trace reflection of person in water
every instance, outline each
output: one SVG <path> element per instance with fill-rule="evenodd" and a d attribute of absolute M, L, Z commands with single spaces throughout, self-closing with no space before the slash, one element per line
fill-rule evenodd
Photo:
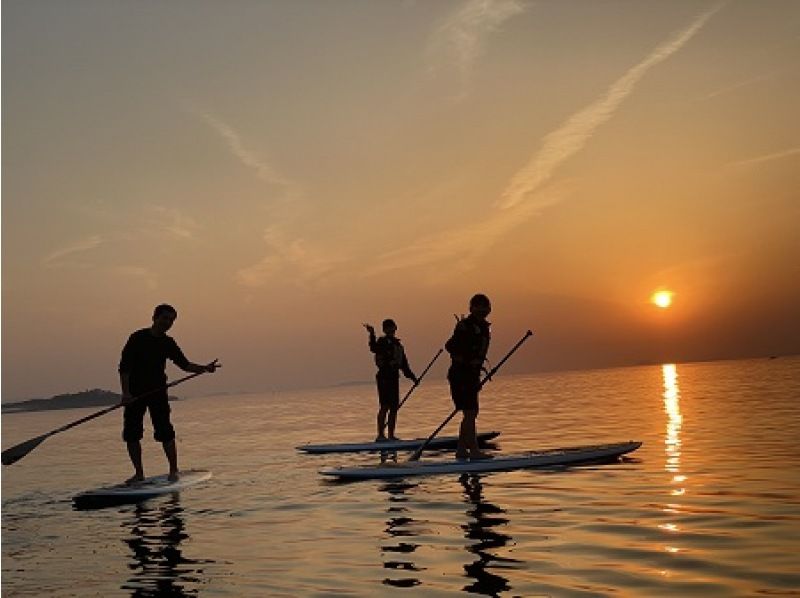
<path fill-rule="evenodd" d="M 415 537 L 418 533 L 413 529 L 417 522 L 406 515 L 408 509 L 401 504 L 407 501 L 406 491 L 418 487 L 415 483 L 390 482 L 381 487 L 381 491 L 387 492 L 390 505 L 387 511 L 390 517 L 387 521 L 386 533 L 393 538 L 404 538 Z M 388 560 L 384 560 L 384 568 L 394 570 L 412 572 L 421 570 L 411 560 L 400 560 L 400 555 L 406 555 L 407 559 L 420 545 L 400 540 L 396 545 L 381 545 L 381 553 L 388 553 Z M 413 577 L 403 577 L 396 579 L 387 578 L 382 581 L 386 585 L 397 587 L 413 587 L 421 584 L 420 580 Z"/>
<path fill-rule="evenodd" d="M 466 547 L 468 551 L 478 556 L 477 560 L 470 564 L 464 566 L 467 577 L 473 578 L 475 582 L 462 588 L 466 592 L 494 596 L 511 589 L 507 579 L 499 575 L 489 572 L 487 569 L 497 564 L 507 567 L 519 562 L 518 560 L 499 556 L 490 552 L 508 545 L 512 540 L 511 536 L 491 529 L 508 524 L 509 520 L 503 516 L 507 511 L 485 500 L 480 476 L 464 474 L 459 478 L 464 488 L 466 502 L 474 507 L 465 513 L 473 519 L 462 526 L 466 539 L 478 541 Z"/>
<path fill-rule="evenodd" d="M 180 546 L 181 542 L 189 537 L 185 530 L 185 524 L 178 495 L 173 495 L 165 502 L 159 502 L 156 507 L 148 503 L 143 503 L 136 506 L 132 518 L 123 523 L 121 527 L 130 528 L 130 536 L 124 540 L 131 550 L 134 561 L 128 567 L 134 572 L 132 577 L 120 587 L 124 590 L 130 591 L 132 597 L 167 596 L 183 597 L 196 595 L 198 590 L 190 588 L 203 582 L 202 575 L 204 566 L 213 561 L 188 559 L 182 553 Z"/>

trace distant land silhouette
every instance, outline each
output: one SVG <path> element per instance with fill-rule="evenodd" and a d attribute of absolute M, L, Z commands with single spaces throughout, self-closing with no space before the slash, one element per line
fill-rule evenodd
<path fill-rule="evenodd" d="M 17 402 L 2 405 L 2 411 L 11 413 L 49 410 L 56 410 L 89 407 L 101 407 L 110 406 L 120 402 L 121 394 L 101 389 L 93 389 L 70 394 L 63 394 L 54 396 L 48 399 L 33 399 Z M 178 400 L 173 396 L 169 396 L 170 401 Z"/>

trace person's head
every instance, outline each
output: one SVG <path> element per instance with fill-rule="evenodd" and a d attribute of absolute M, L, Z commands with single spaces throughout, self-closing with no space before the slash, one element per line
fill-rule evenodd
<path fill-rule="evenodd" d="M 382 329 L 385 335 L 390 336 L 390 337 L 395 335 L 397 328 L 396 323 L 391 319 L 385 319 L 382 323 Z"/>
<path fill-rule="evenodd" d="M 491 303 L 488 297 L 483 294 L 476 294 L 470 299 L 469 308 L 471 314 L 485 320 L 491 312 Z"/>
<path fill-rule="evenodd" d="M 177 312 L 175 308 L 168 304 L 160 304 L 154 309 L 153 316 L 153 328 L 156 332 L 165 333 L 170 329 L 177 317 Z"/>

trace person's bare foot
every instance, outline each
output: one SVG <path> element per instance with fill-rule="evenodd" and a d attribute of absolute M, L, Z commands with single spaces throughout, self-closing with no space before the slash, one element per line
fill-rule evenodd
<path fill-rule="evenodd" d="M 180 476 L 178 471 L 171 471 L 168 475 L 168 481 L 173 482 L 175 482 L 179 480 Z"/>
<path fill-rule="evenodd" d="M 124 484 L 129 486 L 138 484 L 144 481 L 144 476 L 140 474 L 134 474 L 134 475 L 126 480 L 125 480 Z"/>

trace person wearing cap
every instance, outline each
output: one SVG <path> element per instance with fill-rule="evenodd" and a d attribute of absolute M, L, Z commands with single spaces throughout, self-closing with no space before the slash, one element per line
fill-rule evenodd
<path fill-rule="evenodd" d="M 387 441 L 384 431 L 388 427 L 388 440 L 396 440 L 395 432 L 397 412 L 399 408 L 399 372 L 402 371 L 405 377 L 417 384 L 418 380 L 410 367 L 401 342 L 396 336 L 397 326 L 393 319 L 385 319 L 382 323 L 383 336 L 376 339 L 375 330 L 370 324 L 363 324 L 369 334 L 369 349 L 375 356 L 375 362 L 377 366 L 376 380 L 379 402 L 379 408 L 377 416 L 377 433 L 376 442 Z"/>
<path fill-rule="evenodd" d="M 478 396 L 480 389 L 480 379 L 490 342 L 490 324 L 486 319 L 491 312 L 491 302 L 485 294 L 475 294 L 469 302 L 470 314 L 458 320 L 451 338 L 446 342 L 445 347 L 451 357 L 451 364 L 447 375 L 452 399 L 456 409 L 462 411 L 462 417 L 456 454 L 457 459 L 483 459 L 492 458 L 490 454 L 481 451 L 478 445 L 476 422 L 479 410 Z"/>

